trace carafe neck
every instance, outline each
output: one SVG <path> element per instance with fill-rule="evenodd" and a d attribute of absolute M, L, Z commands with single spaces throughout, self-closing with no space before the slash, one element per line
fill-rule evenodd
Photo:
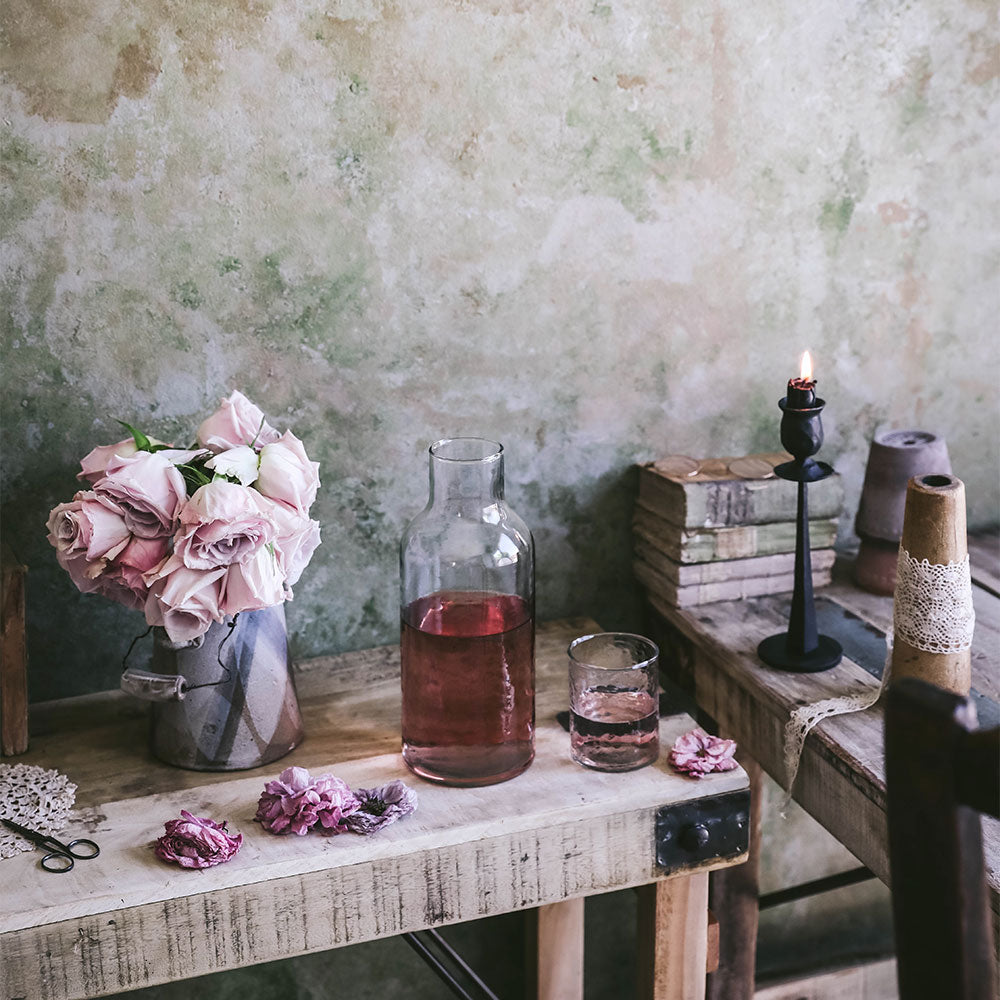
<path fill-rule="evenodd" d="M 504 499 L 504 465 L 502 444 L 489 440 L 476 438 L 453 438 L 438 441 L 429 449 L 429 484 L 431 505 L 454 502 L 479 502 L 484 507 Z"/>

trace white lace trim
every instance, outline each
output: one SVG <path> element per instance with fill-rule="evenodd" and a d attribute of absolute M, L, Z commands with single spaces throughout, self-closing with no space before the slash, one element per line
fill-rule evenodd
<path fill-rule="evenodd" d="M 894 632 L 915 649 L 936 653 L 956 653 L 969 649 L 972 643 L 975 620 L 968 554 L 962 561 L 943 564 L 932 564 L 927 559 L 915 560 L 900 546 L 897 568 L 894 613 Z"/>
<path fill-rule="evenodd" d="M 0 764 L 0 816 L 49 836 L 55 836 L 61 833 L 75 801 L 76 785 L 60 772 L 26 764 Z M 20 852 L 34 850 L 34 845 L 0 824 L 0 859 L 10 858 Z"/>
<path fill-rule="evenodd" d="M 877 687 L 860 692 L 826 699 L 794 709 L 791 713 L 784 729 L 784 763 L 787 781 L 786 792 L 780 807 L 780 812 L 783 817 L 790 802 L 805 740 L 811 730 L 824 719 L 870 708 L 879 700 L 889 680 L 891 669 L 893 642 L 893 634 L 890 630 L 886 635 L 886 657 L 881 680 Z"/>

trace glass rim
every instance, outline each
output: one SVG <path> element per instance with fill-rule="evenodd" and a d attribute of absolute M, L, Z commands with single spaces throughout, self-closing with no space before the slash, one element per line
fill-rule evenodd
<path fill-rule="evenodd" d="M 430 455 L 435 459 L 439 461 L 457 464 L 472 464 L 496 461 L 502 457 L 504 448 L 501 443 L 491 439 L 472 436 L 460 436 L 440 439 L 432 444 L 428 450 Z M 464 446 L 468 447 L 477 444 L 481 446 L 478 454 L 467 456 L 455 456 L 441 453 L 454 444 L 460 448 Z"/>
<path fill-rule="evenodd" d="M 647 637 L 636 633 L 614 631 L 593 633 L 578 637 L 571 642 L 567 649 L 567 654 L 573 663 L 590 669 L 605 670 L 612 672 L 619 672 L 643 670 L 649 667 L 659 656 L 659 648 L 657 644 Z M 618 638 L 636 640 L 647 647 L 651 652 L 645 659 L 627 666 L 616 666 L 594 663 L 576 656 L 576 648 L 589 641 L 600 638 L 613 638 Z"/>

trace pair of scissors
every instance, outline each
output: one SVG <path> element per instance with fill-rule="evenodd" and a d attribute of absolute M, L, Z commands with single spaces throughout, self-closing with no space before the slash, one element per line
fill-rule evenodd
<path fill-rule="evenodd" d="M 83 838 L 74 839 L 67 844 L 33 830 L 21 826 L 10 820 L 0 819 L 3 824 L 21 836 L 50 853 L 43 856 L 40 862 L 42 868 L 46 871 L 60 873 L 72 870 L 76 860 L 92 859 L 100 855 L 100 848 L 94 841 Z"/>

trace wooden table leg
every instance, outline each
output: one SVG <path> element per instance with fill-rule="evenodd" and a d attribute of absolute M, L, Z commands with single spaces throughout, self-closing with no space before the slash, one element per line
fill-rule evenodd
<path fill-rule="evenodd" d="M 539 907 L 528 913 L 527 955 L 528 963 L 528 996 L 536 1000 L 582 1000 L 584 977 L 584 898 L 580 897 Z"/>
<path fill-rule="evenodd" d="M 705 1000 L 708 925 L 708 872 L 696 873 L 650 884 L 639 888 L 638 941 L 639 946 L 638 993 L 640 1000 Z"/>
<path fill-rule="evenodd" d="M 752 1000 L 755 988 L 755 963 L 758 923 L 758 887 L 761 832 L 760 813 L 762 772 L 759 764 L 742 752 L 737 755 L 750 780 L 750 830 L 749 859 L 745 864 L 712 872 L 710 880 L 710 907 L 719 920 L 719 938 L 720 952 L 718 969 L 708 977 L 707 1000 Z"/>

